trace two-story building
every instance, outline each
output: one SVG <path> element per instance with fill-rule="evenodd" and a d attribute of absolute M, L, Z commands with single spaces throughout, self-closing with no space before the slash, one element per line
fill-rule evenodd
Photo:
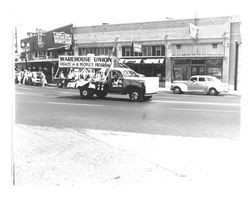
<path fill-rule="evenodd" d="M 72 24 L 65 26 L 51 30 L 46 32 L 38 31 L 34 33 L 27 38 L 21 40 L 21 45 L 22 51 L 21 56 L 21 60 L 15 63 L 16 67 L 21 70 L 26 69 L 33 71 L 42 71 L 45 73 L 48 83 L 52 82 L 55 73 L 58 67 L 58 55 L 73 55 L 73 47 Z"/>
<path fill-rule="evenodd" d="M 97 26 L 73 27 L 73 32 L 75 40 L 75 49 L 74 53 L 80 55 L 86 55 L 90 53 L 97 55 L 111 55 L 114 46 L 117 55 L 120 59 L 120 61 L 126 64 L 136 71 L 147 76 L 159 76 L 160 80 L 160 86 L 168 88 L 172 80 L 187 80 L 190 76 L 198 74 L 203 75 L 213 75 L 220 79 L 225 83 L 228 84 L 230 89 L 235 89 L 235 84 L 239 84 L 240 64 L 238 69 L 237 65 L 238 53 L 238 46 L 241 41 L 240 28 L 240 21 L 238 17 L 218 17 L 214 18 L 201 18 L 178 20 L 173 20 L 150 22 L 119 24 L 104 24 Z"/>

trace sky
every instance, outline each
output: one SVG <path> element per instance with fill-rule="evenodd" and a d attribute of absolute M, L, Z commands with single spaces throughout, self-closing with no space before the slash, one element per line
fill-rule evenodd
<path fill-rule="evenodd" d="M 236 1 L 227 1 L 211 0 L 207 1 L 189 0 L 177 0 L 173 1 L 165 0 L 141 1 L 131 0 L 87 0 L 89 1 L 83 0 L 44 0 L 42 1 L 26 0 L 16 1 L 12 9 L 12 19 L 13 23 L 12 27 L 17 26 L 18 38 L 21 39 L 27 37 L 27 32 L 35 32 L 36 28 L 40 28 L 48 31 L 65 25 L 72 24 L 75 26 L 81 26 L 100 25 L 104 23 L 116 24 L 121 23 L 140 22 L 166 20 L 166 18 L 181 19 L 195 18 L 196 15 L 199 18 L 237 15 L 241 15 L 244 7 L 240 0 L 237 1 L 239 3 L 231 3 Z"/>

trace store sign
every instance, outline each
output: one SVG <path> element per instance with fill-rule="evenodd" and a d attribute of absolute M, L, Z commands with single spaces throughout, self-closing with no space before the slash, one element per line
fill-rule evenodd
<path fill-rule="evenodd" d="M 142 51 L 142 45 L 137 43 L 133 43 L 132 45 L 133 47 L 133 51 L 136 52 L 141 53 Z"/>
<path fill-rule="evenodd" d="M 59 67 L 71 67 L 78 68 L 76 67 L 83 68 L 93 68 L 110 67 L 111 65 L 112 59 L 108 56 L 59 56 Z"/>
<path fill-rule="evenodd" d="M 36 29 L 36 31 L 38 42 L 38 46 L 41 48 L 43 48 L 44 44 L 43 39 L 43 30 L 41 29 Z"/>
<path fill-rule="evenodd" d="M 72 43 L 72 36 L 71 34 L 67 34 L 63 32 L 53 32 L 53 37 L 55 45 L 56 44 L 64 44 L 71 45 Z"/>

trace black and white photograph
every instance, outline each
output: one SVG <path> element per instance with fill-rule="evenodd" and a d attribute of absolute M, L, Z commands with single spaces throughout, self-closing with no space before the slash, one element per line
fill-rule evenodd
<path fill-rule="evenodd" d="M 248 63 L 243 60 L 244 49 L 247 26 L 243 10 L 245 5 L 239 1 L 166 1 L 160 0 L 150 1 L 118 1 L 112 0 L 33 1 L 15 1 L 11 11 L 11 43 L 7 43 L 11 50 L 10 61 L 7 66 L 11 69 L 11 78 L 2 84 L 11 88 L 9 101 L 11 108 L 8 136 L 10 150 L 8 156 L 10 163 L 8 167 L 9 185 L 17 196 L 28 194 L 31 190 L 35 195 L 58 196 L 52 192 L 44 194 L 45 188 L 60 190 L 62 195 L 73 196 L 77 194 L 85 196 L 237 196 L 246 196 L 247 162 L 247 105 L 248 75 L 246 69 Z M 77 189 L 78 193 L 68 192 Z M 65 188 L 70 189 L 63 194 Z M 18 195 L 18 190 L 23 191 Z"/>

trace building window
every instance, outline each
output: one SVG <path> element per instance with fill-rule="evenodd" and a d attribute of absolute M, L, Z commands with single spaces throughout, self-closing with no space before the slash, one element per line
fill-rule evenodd
<path fill-rule="evenodd" d="M 181 45 L 179 44 L 177 45 L 176 46 L 177 49 L 181 49 Z"/>
<path fill-rule="evenodd" d="M 156 46 L 156 56 L 161 56 L 162 55 L 161 46 Z"/>
<path fill-rule="evenodd" d="M 213 43 L 215 44 L 212 44 L 212 48 L 215 49 L 217 49 L 218 44 L 217 43 Z"/>
<path fill-rule="evenodd" d="M 125 47 L 125 56 L 131 56 L 131 47 Z"/>
<path fill-rule="evenodd" d="M 205 60 L 193 60 L 192 59 L 191 64 L 205 64 Z"/>

